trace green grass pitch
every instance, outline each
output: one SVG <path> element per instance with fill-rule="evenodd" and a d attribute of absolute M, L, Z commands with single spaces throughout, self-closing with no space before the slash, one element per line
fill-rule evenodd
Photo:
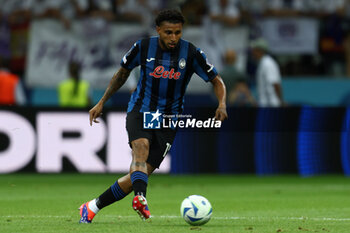
<path fill-rule="evenodd" d="M 131 208 L 131 194 L 121 201 L 101 210 L 94 220 L 92 224 L 78 224 L 79 217 L 78 208 L 82 203 L 96 197 L 114 182 L 118 175 L 92 175 L 70 174 L 49 175 L 39 174 L 10 174 L 0 176 L 0 233 L 7 233 L 15 232 L 38 233 L 60 232 L 64 233 L 77 232 L 138 232 L 142 233 L 219 232 L 257 233 L 288 232 L 350 232 L 350 179 L 342 176 L 323 176 L 307 178 L 301 178 L 297 176 L 280 176 L 266 177 L 227 175 L 198 175 L 192 176 L 154 175 L 150 177 L 147 197 L 153 218 L 149 221 L 143 222 Z M 212 219 L 205 225 L 198 227 L 194 227 L 187 224 L 180 215 L 180 204 L 185 197 L 192 194 L 199 194 L 205 196 L 211 203 L 213 207 Z"/>

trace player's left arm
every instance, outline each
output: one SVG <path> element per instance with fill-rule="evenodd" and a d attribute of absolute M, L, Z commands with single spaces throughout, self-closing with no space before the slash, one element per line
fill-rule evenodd
<path fill-rule="evenodd" d="M 228 118 L 228 115 L 226 109 L 226 88 L 224 83 L 222 79 L 218 74 L 214 79 L 211 80 L 211 82 L 214 88 L 214 91 L 219 103 L 215 113 L 215 119 L 222 121 Z"/>

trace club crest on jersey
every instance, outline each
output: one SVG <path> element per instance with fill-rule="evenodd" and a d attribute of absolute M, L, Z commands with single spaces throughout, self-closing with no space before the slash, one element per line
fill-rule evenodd
<path fill-rule="evenodd" d="M 157 66 L 154 70 L 153 72 L 149 73 L 149 75 L 155 77 L 153 78 L 158 78 L 162 77 L 163 78 L 174 79 L 176 80 L 180 78 L 181 74 L 180 72 L 175 72 L 174 68 L 173 68 L 169 71 L 165 70 L 164 66 Z"/>
<path fill-rule="evenodd" d="M 180 59 L 179 63 L 179 67 L 180 69 L 184 69 L 186 66 L 186 61 L 183 57 L 182 59 Z"/>

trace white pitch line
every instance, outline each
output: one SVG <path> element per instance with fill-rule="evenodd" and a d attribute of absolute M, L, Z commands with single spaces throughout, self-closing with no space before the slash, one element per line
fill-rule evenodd
<path fill-rule="evenodd" d="M 215 217 L 215 216 L 211 218 L 213 219 L 224 220 L 272 220 L 270 219 L 279 220 L 303 220 L 322 221 L 350 221 L 350 218 L 339 218 L 319 217 L 310 217 L 312 218 L 306 217 L 259 217 L 255 216 L 241 217 Z M 180 216 L 155 216 L 153 217 L 168 218 L 183 218 Z"/>
<path fill-rule="evenodd" d="M 213 216 L 212 219 L 223 220 L 303 220 L 308 221 L 306 220 L 313 221 L 350 221 L 350 218 L 342 218 L 320 217 L 268 217 L 250 216 L 234 217 L 236 216 L 228 217 L 217 217 Z M 64 215 L 60 216 L 48 215 L 43 216 L 37 215 L 27 215 L 29 216 L 21 215 L 10 215 L 6 216 L 0 216 L 0 218 L 18 218 L 16 219 L 26 218 L 72 218 L 72 216 Z M 122 216 L 108 215 L 104 215 L 104 217 L 113 218 L 136 218 L 139 217 L 135 215 L 129 216 Z M 159 216 L 152 216 L 155 218 L 183 218 L 180 216 L 172 216 L 163 215 Z"/>

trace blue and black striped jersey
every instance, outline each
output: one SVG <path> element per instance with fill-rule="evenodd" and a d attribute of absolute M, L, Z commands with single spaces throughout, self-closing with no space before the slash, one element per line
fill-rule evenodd
<path fill-rule="evenodd" d="M 162 50 L 158 42 L 159 37 L 152 37 L 137 41 L 122 59 L 121 66 L 129 70 L 131 70 L 137 66 L 141 66 L 140 78 L 136 89 L 132 95 L 128 105 L 128 111 L 150 112 L 159 110 L 159 112 L 169 114 L 179 114 L 183 111 L 184 96 L 186 89 L 193 73 L 197 74 L 206 82 L 210 81 L 217 76 L 217 72 L 213 65 L 209 63 L 203 51 L 196 47 L 191 43 L 181 38 L 176 48 L 172 51 L 166 50 Z"/>

